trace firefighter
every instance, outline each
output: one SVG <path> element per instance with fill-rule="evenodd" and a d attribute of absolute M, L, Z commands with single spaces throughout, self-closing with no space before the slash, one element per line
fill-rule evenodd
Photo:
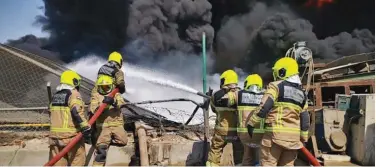
<path fill-rule="evenodd" d="M 235 164 L 240 164 L 242 156 L 243 148 L 241 143 L 237 136 L 236 130 L 237 124 L 237 116 L 236 111 L 235 100 L 236 92 L 240 90 L 237 86 L 238 82 L 238 77 L 235 71 L 231 70 L 226 70 L 220 77 L 220 90 L 214 93 L 212 97 L 210 102 L 212 110 L 216 113 L 216 122 L 214 130 L 214 134 L 211 141 L 211 144 L 207 163 L 206 161 L 206 166 L 218 166 L 220 162 L 223 149 L 227 144 L 229 142 L 231 142 L 233 146 L 234 158 Z"/>
<path fill-rule="evenodd" d="M 237 100 L 236 101 L 238 113 L 238 127 L 237 132 L 240 139 L 243 145 L 244 149 L 244 154 L 242 162 L 242 166 L 253 166 L 258 165 L 259 157 L 259 152 L 260 142 L 264 132 L 263 123 L 263 118 L 259 124 L 255 126 L 255 128 L 253 132 L 254 134 L 252 138 L 248 135 L 246 126 L 249 118 L 256 110 L 260 103 L 263 96 L 263 82 L 261 77 L 257 74 L 252 74 L 247 77 L 244 83 L 244 89 L 238 92 Z"/>
<path fill-rule="evenodd" d="M 114 82 L 114 85 L 120 90 L 118 91 L 122 94 L 125 93 L 126 89 L 125 86 L 124 75 L 123 71 L 121 69 L 123 63 L 123 59 L 121 54 L 117 52 L 113 52 L 109 55 L 108 62 L 102 66 L 101 67 L 98 72 L 98 78 L 103 75 L 109 76 L 113 78 Z M 97 94 L 97 88 L 96 85 L 92 91 L 92 97 L 96 92 Z"/>
<path fill-rule="evenodd" d="M 260 105 L 255 114 L 252 115 L 248 123 L 247 128 L 249 134 L 252 138 L 255 125 L 265 118 L 265 132 L 261 142 L 261 150 L 260 159 L 262 166 L 293 166 L 297 155 L 297 150 L 303 147 L 303 142 L 308 141 L 309 115 L 307 109 L 307 99 L 305 93 L 302 89 L 302 85 L 299 77 L 298 64 L 294 59 L 286 57 L 278 60 L 272 69 L 273 71 L 273 76 L 275 81 L 270 83 L 263 97 Z"/>
<path fill-rule="evenodd" d="M 96 147 L 96 155 L 93 164 L 95 166 L 105 166 L 107 152 L 110 144 L 115 144 L 119 146 L 123 146 L 127 144 L 127 133 L 123 127 L 124 123 L 123 116 L 120 107 L 125 104 L 125 102 L 120 93 L 116 93 L 115 98 L 108 97 L 110 96 L 106 96 L 113 91 L 114 87 L 113 80 L 110 76 L 103 75 L 98 78 L 96 83 L 97 87 L 97 92 L 91 97 L 90 110 L 92 116 L 96 111 L 102 102 L 108 104 L 106 108 L 96 121 L 97 138 Z"/>
<path fill-rule="evenodd" d="M 79 91 L 80 84 L 81 78 L 77 73 L 71 70 L 68 70 L 61 73 L 60 84 L 57 88 L 57 92 L 53 96 L 49 107 L 50 113 L 50 122 L 49 149 L 50 147 L 49 158 L 50 160 L 54 157 L 76 136 L 78 132 L 82 132 L 84 136 L 84 139 L 81 139 L 68 153 L 55 164 L 57 166 L 82 166 L 85 164 L 86 156 L 84 140 L 85 139 L 90 141 L 90 126 L 84 116 L 84 103 L 81 98 Z"/>

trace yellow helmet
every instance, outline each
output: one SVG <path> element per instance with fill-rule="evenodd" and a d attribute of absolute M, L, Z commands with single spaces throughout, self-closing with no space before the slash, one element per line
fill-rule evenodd
<path fill-rule="evenodd" d="M 114 86 L 113 85 L 114 82 L 112 77 L 105 75 L 101 75 L 97 80 L 96 84 L 98 88 L 98 93 L 102 95 L 106 95 L 110 93 L 111 92 L 112 92 Z"/>
<path fill-rule="evenodd" d="M 220 87 L 222 88 L 224 86 L 231 84 L 238 84 L 238 76 L 235 71 L 231 70 L 227 70 L 221 74 L 220 79 Z"/>
<path fill-rule="evenodd" d="M 78 87 L 80 86 L 81 78 L 75 71 L 71 70 L 67 70 L 65 71 L 61 74 L 60 81 L 61 84 L 66 84 L 74 87 Z"/>
<path fill-rule="evenodd" d="M 262 89 L 263 85 L 263 81 L 261 77 L 257 74 L 253 74 L 249 75 L 246 79 L 244 83 L 244 89 L 248 89 L 251 85 L 255 85 L 260 89 Z"/>
<path fill-rule="evenodd" d="M 277 61 L 272 69 L 273 70 L 273 74 L 274 80 L 284 80 L 291 76 L 296 75 L 294 74 L 299 74 L 298 67 L 298 65 L 295 59 L 289 57 L 286 57 L 282 58 Z"/>
<path fill-rule="evenodd" d="M 123 62 L 122 55 L 118 52 L 112 52 L 109 56 L 108 61 L 113 61 L 117 63 L 121 66 L 122 66 L 122 60 Z"/>

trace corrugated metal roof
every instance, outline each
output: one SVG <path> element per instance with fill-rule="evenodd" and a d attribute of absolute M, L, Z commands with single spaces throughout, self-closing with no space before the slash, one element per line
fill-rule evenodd
<path fill-rule="evenodd" d="M 324 69 L 340 66 L 345 65 L 351 63 L 362 62 L 375 60 L 375 52 L 370 52 L 372 53 L 366 53 L 358 54 L 354 55 L 346 56 L 343 57 L 332 61 L 326 64 L 323 68 Z"/>
<path fill-rule="evenodd" d="M 314 75 L 319 75 L 324 73 L 327 72 L 335 70 L 344 68 L 352 66 L 363 63 L 365 62 L 358 62 L 356 63 L 351 63 L 344 65 L 334 67 L 330 68 L 326 68 L 321 70 L 318 70 L 314 72 Z"/>

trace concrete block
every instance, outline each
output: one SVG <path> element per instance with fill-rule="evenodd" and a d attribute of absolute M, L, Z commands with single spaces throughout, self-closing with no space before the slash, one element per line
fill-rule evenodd
<path fill-rule="evenodd" d="M 106 165 L 113 166 L 128 166 L 131 161 L 131 157 L 135 154 L 134 149 L 134 145 L 130 145 L 130 146 L 121 147 L 111 146 L 108 152 L 106 163 Z"/>
<path fill-rule="evenodd" d="M 49 155 L 49 151 L 47 150 L 33 150 L 25 149 L 21 149 L 17 151 L 15 156 L 14 158 L 10 164 L 12 166 L 40 166 L 45 164 L 48 160 Z"/>
<path fill-rule="evenodd" d="M 194 166 L 199 165 L 203 163 L 202 161 L 204 156 L 202 151 L 204 146 L 204 141 L 190 141 L 192 142 L 179 143 L 157 142 L 153 142 L 149 144 L 149 157 L 150 165 L 160 165 L 165 163 L 165 161 L 168 161 L 168 165 L 179 166 Z M 221 165 L 229 166 L 233 164 L 232 151 L 232 147 L 229 143 L 225 148 L 222 156 Z"/>
<path fill-rule="evenodd" d="M 322 157 L 324 160 L 325 161 L 341 161 L 343 162 L 348 161 L 348 163 L 351 159 L 351 157 L 346 155 L 335 155 L 327 154 L 323 154 Z"/>
<path fill-rule="evenodd" d="M 8 166 L 10 162 L 15 155 L 16 151 L 14 150 L 0 150 L 0 166 Z"/>
<path fill-rule="evenodd" d="M 110 146 L 108 151 L 107 153 L 106 166 L 128 166 L 131 161 L 131 157 L 134 155 L 135 155 L 134 149 L 134 145 L 133 143 L 131 144 L 126 145 L 128 146 L 120 147 L 114 146 Z M 95 158 L 95 154 L 94 156 L 95 151 L 95 147 L 91 147 L 91 145 L 87 145 L 86 143 L 85 149 L 86 147 L 87 158 L 85 165 L 86 164 L 90 166 L 92 165 Z"/>

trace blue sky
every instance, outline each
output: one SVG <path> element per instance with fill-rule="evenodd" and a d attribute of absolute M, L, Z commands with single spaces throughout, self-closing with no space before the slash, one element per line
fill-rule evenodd
<path fill-rule="evenodd" d="M 34 34 L 35 36 L 42 37 L 48 36 L 48 33 L 42 32 L 40 26 L 33 25 L 36 15 L 43 15 L 43 10 L 37 8 L 44 5 L 42 0 L 0 0 L 0 43 L 4 43 L 9 39 L 17 39 L 27 34 Z"/>

